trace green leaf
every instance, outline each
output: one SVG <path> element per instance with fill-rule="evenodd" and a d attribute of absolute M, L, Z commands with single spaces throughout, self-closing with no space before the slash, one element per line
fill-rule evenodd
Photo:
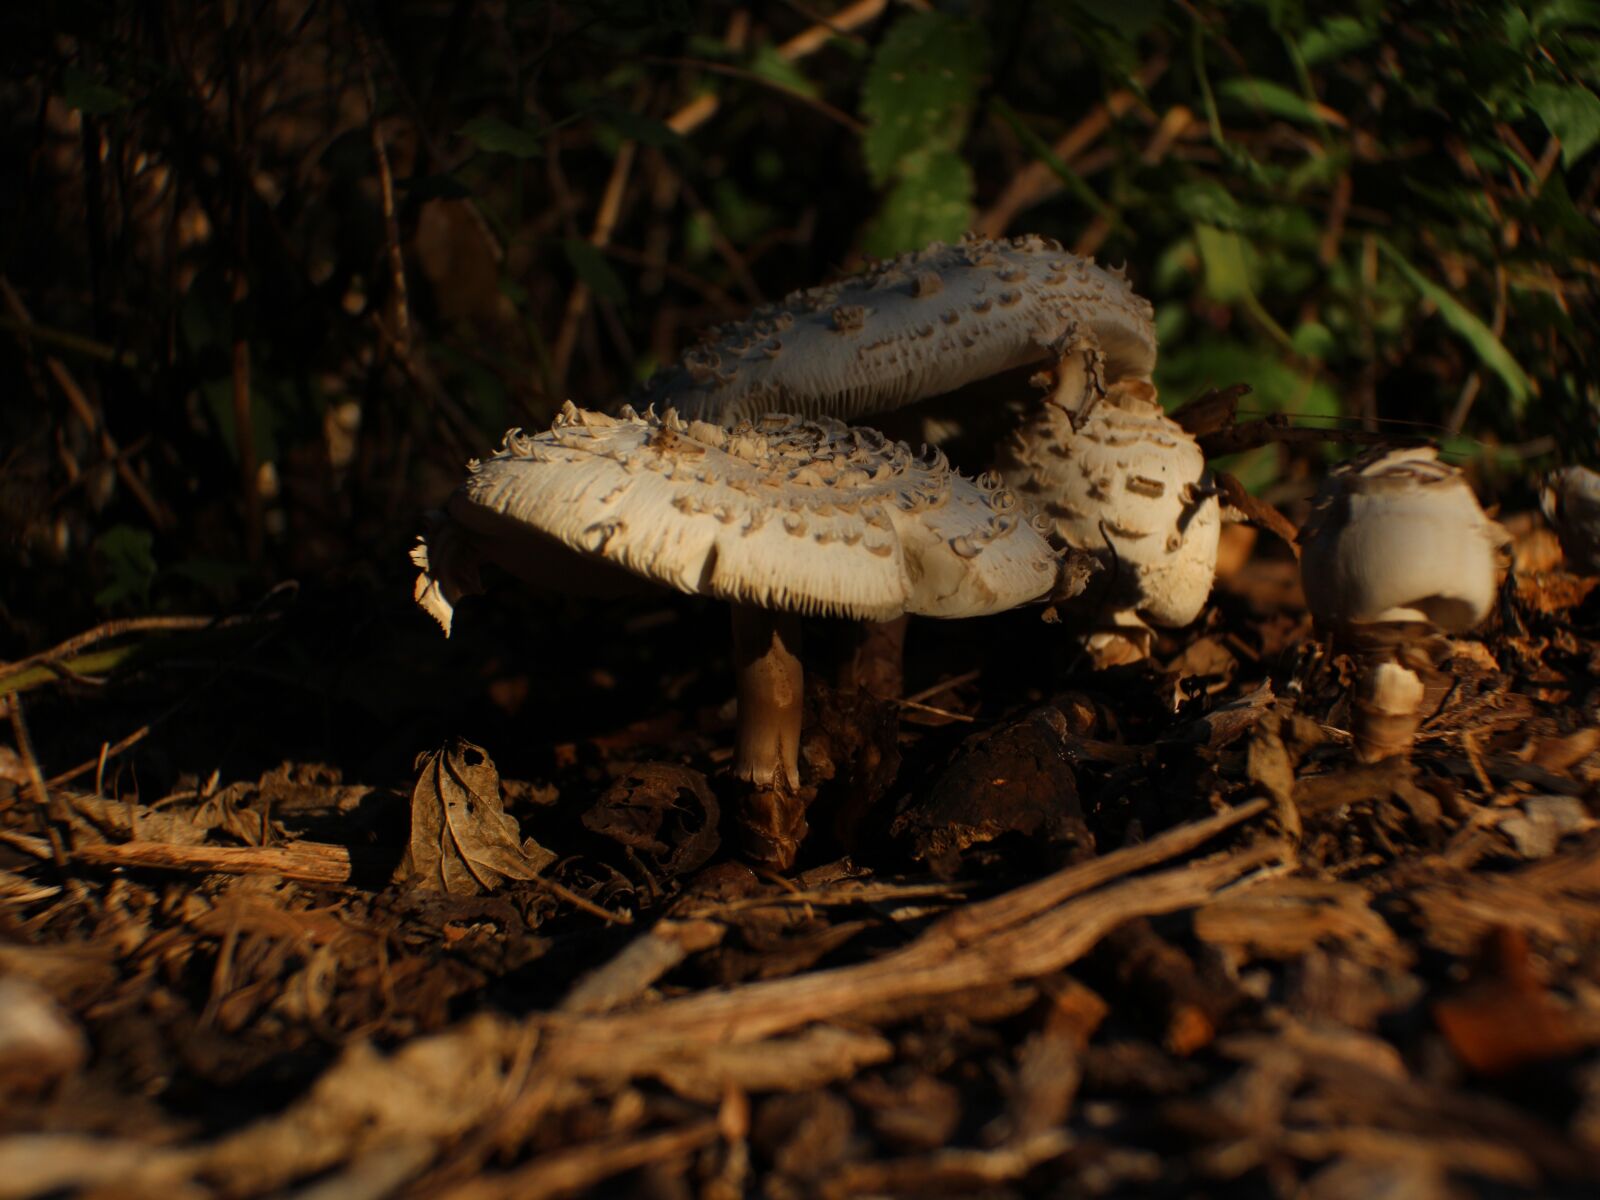
<path fill-rule="evenodd" d="M 955 241 L 971 225 L 973 180 L 969 166 L 952 150 L 940 150 L 930 154 L 913 156 L 902 164 L 902 172 L 885 197 L 882 206 L 865 233 L 864 248 L 869 254 L 885 257 L 922 247 L 933 241 Z"/>
<path fill-rule="evenodd" d="M 1580 85 L 1536 84 L 1528 89 L 1527 100 L 1553 135 L 1561 141 L 1563 166 L 1569 166 L 1580 158 L 1600 140 L 1600 96 Z"/>
<path fill-rule="evenodd" d="M 113 608 L 128 602 L 136 602 L 140 608 L 148 607 L 150 589 L 157 573 L 157 566 L 153 553 L 154 537 L 150 530 L 117 524 L 95 539 L 93 548 L 109 580 L 94 596 L 95 603 L 102 608 Z"/>
<path fill-rule="evenodd" d="M 587 241 L 569 238 L 562 241 L 562 246 L 569 263 L 577 275 L 598 299 L 616 304 L 626 303 L 627 295 L 625 287 L 602 252 Z"/>
<path fill-rule="evenodd" d="M 1371 43 L 1379 36 L 1375 20 L 1370 26 L 1353 16 L 1340 16 L 1331 18 L 1319 26 L 1309 31 L 1300 39 L 1299 46 L 1301 57 L 1307 66 L 1314 66 L 1328 60 L 1342 57 Z"/>
<path fill-rule="evenodd" d="M 864 84 L 861 109 L 869 125 L 862 142 L 865 162 L 875 187 L 884 187 L 895 178 L 900 163 L 910 155 L 955 151 L 965 134 L 987 51 L 980 28 L 937 12 L 922 12 L 901 18 L 887 34 L 875 55 Z"/>
<path fill-rule="evenodd" d="M 1173 189 L 1172 202 L 1179 212 L 1193 223 L 1228 230 L 1243 230 L 1250 224 L 1247 213 L 1221 183 L 1213 179 L 1203 178 L 1185 182 Z"/>
<path fill-rule="evenodd" d="M 488 153 L 503 154 L 519 159 L 532 158 L 542 153 L 542 136 L 492 116 L 480 116 L 468 121 L 458 129 L 458 133 L 470 139 L 480 150 Z"/>
<path fill-rule="evenodd" d="M 1206 294 L 1214 301 L 1225 304 L 1239 303 L 1254 294 L 1252 256 L 1238 233 L 1199 223 L 1195 228 L 1196 241 L 1204 264 Z"/>
<path fill-rule="evenodd" d="M 619 106 L 607 105 L 598 115 L 604 124 L 608 126 L 623 137 L 654 148 L 667 149 L 681 149 L 687 145 L 686 139 L 662 121 Z"/>
<path fill-rule="evenodd" d="M 104 116 L 129 104 L 126 96 L 76 67 L 68 67 L 63 70 L 61 96 L 67 106 L 89 116 Z"/>
<path fill-rule="evenodd" d="M 784 90 L 813 99 L 820 97 L 818 86 L 806 76 L 795 63 L 782 57 L 771 43 L 763 43 L 753 53 L 747 66 L 751 72 Z"/>
<path fill-rule="evenodd" d="M 1514 415 L 1521 417 L 1534 390 L 1532 382 L 1488 326 L 1447 291 L 1421 273 L 1386 238 L 1376 241 L 1380 251 L 1395 267 L 1404 279 L 1427 300 L 1434 304 L 1447 324 L 1468 341 L 1485 365 L 1501 378 L 1511 395 Z"/>
<path fill-rule="evenodd" d="M 1305 124 L 1340 123 L 1336 116 L 1314 105 L 1304 97 L 1278 84 L 1259 79 L 1234 77 L 1217 84 L 1215 89 L 1218 95 L 1280 118 Z"/>

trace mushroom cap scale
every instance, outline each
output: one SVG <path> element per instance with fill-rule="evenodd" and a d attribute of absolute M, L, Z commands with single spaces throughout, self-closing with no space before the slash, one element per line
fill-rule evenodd
<path fill-rule="evenodd" d="M 1393 621 L 1427 621 L 1447 632 L 1464 632 L 1485 619 L 1493 603 L 1496 585 L 1495 548 L 1506 540 L 1504 530 L 1485 515 L 1459 470 L 1438 460 L 1436 447 L 1426 446 L 1368 453 L 1336 468 L 1319 489 L 1302 532 L 1301 575 L 1308 604 L 1318 623 L 1328 628 Z"/>
<path fill-rule="evenodd" d="M 1074 351 L 1098 351 L 1106 380 L 1149 379 L 1157 354 L 1151 304 L 1134 293 L 1124 275 L 1073 255 L 1053 241 L 1034 236 L 997 241 L 970 237 L 953 246 L 941 243 L 879 263 L 862 274 L 825 286 L 797 292 L 739 322 L 721 327 L 646 385 L 641 401 L 659 406 L 674 405 L 683 416 L 728 424 L 772 411 L 851 419 L 908 405 L 1027 364 L 1057 360 Z"/>
<path fill-rule="evenodd" d="M 1179 628 L 1195 619 L 1204 606 L 1213 584 L 1221 524 L 1220 505 L 1207 487 L 1205 459 L 1194 438 L 1161 410 L 1148 386 L 1124 383 L 1111 391 L 1078 425 L 1057 405 L 1042 405 L 1004 448 L 999 471 L 1025 504 L 1036 506 L 1069 546 L 1094 554 L 1115 571 L 1101 607 L 1134 612 L 1155 625 Z"/>
<path fill-rule="evenodd" d="M 461 561 L 460 541 L 517 572 L 531 541 L 558 543 L 587 562 L 598 560 L 681 591 L 800 614 L 883 620 L 905 613 L 956 618 L 999 611 L 1039 598 L 1055 584 L 1061 556 L 1023 516 L 1014 497 L 993 480 L 969 481 L 951 470 L 941 454 L 923 458 L 869 430 L 775 414 L 730 430 L 667 413 L 608 417 L 567 406 L 551 430 L 534 436 L 512 431 L 500 452 L 478 463 L 446 507 L 454 534 L 429 533 L 419 551 L 418 597 L 446 626 L 453 597 L 473 588 L 433 576 L 436 540 L 452 563 Z M 564 571 L 552 562 L 539 571 Z"/>

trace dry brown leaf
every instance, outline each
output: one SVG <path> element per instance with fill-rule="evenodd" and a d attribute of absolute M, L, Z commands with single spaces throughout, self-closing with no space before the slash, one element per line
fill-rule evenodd
<path fill-rule="evenodd" d="M 408 848 L 398 876 L 417 889 L 469 895 L 497 889 L 507 879 L 531 880 L 557 857 L 530 839 L 522 839 L 515 819 L 503 810 L 498 772 L 482 748 L 455 737 L 443 749 L 423 755 L 418 761 L 419 777 L 412 796 L 412 829 Z"/>

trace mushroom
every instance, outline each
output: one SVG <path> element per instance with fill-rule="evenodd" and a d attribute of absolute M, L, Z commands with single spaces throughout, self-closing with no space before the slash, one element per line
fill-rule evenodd
<path fill-rule="evenodd" d="M 810 615 L 882 620 L 905 613 L 955 618 L 998 612 L 1043 597 L 1056 586 L 1063 557 L 1021 514 L 1015 498 L 992 477 L 973 482 L 954 473 L 939 453 L 920 459 L 875 431 L 775 414 L 728 428 L 628 409 L 615 419 L 567 404 L 548 433 L 510 432 L 500 452 L 477 463 L 412 555 L 421 570 L 415 598 L 449 633 L 456 599 L 479 588 L 476 565 L 488 559 L 534 582 L 569 584 L 572 565 L 599 575 L 625 573 L 732 603 L 738 702 L 736 774 L 756 787 L 743 817 L 757 857 L 781 867 L 790 866 L 805 828 L 798 765 L 802 679 L 799 616 Z"/>
<path fill-rule="evenodd" d="M 743 321 L 720 327 L 675 366 L 657 374 L 643 389 L 644 402 L 675 406 L 683 416 L 726 424 L 776 411 L 851 420 L 900 408 L 1033 363 L 1062 367 L 1054 392 L 1075 409 L 1086 391 L 1085 371 L 1098 367 L 1107 383 L 1149 379 L 1157 356 L 1151 304 L 1134 293 L 1123 274 L 1070 254 L 1054 241 L 1035 236 L 998 241 L 970 236 L 954 246 L 941 243 L 876 264 L 860 275 L 790 295 Z"/>
<path fill-rule="evenodd" d="M 1134 612 L 1144 605 L 1155 624 L 1187 624 L 1209 594 L 1217 540 L 1216 504 L 1193 489 L 1204 469 L 1193 439 L 1159 414 L 1150 380 L 1157 348 L 1151 305 L 1132 290 L 1121 270 L 1107 270 L 1039 236 L 994 240 L 969 236 L 957 245 L 940 244 L 875 265 L 860 276 L 793 294 L 742 322 L 722 327 L 645 386 L 644 401 L 675 406 L 686 415 L 726 424 L 776 409 L 850 420 L 894 410 L 1041 363 L 1048 368 L 1028 381 L 1047 390 L 1046 397 L 1008 396 L 979 416 L 978 424 L 1022 420 L 1020 436 L 1039 441 L 1032 458 L 1059 457 L 1103 392 L 1125 396 L 1129 410 L 1146 397 L 1152 444 L 1141 462 L 1174 452 L 1128 486 L 1174 484 L 1166 499 L 1144 497 L 1162 515 L 1138 514 L 1130 539 L 1157 530 L 1155 541 L 1131 549 L 1108 623 L 1127 628 L 1090 637 L 1091 647 L 1107 641 L 1100 662 L 1144 656 L 1150 630 Z M 893 628 L 857 654 L 856 676 L 879 694 L 895 690 L 898 670 Z M 922 434 L 937 443 L 973 425 L 974 406 L 922 412 Z M 1065 503 L 1086 515 L 1075 537 L 1070 523 L 1055 516 L 1056 527 L 1073 545 L 1111 558 L 1094 513 L 1071 499 Z M 1072 482 L 1029 464 L 1013 463 L 1000 469 L 1012 485 Z M 1037 507 L 1058 497 L 1036 488 L 1023 498 Z M 1129 586 L 1136 575 L 1149 586 Z"/>
<path fill-rule="evenodd" d="M 1570 569 L 1577 574 L 1600 575 L 1600 474 L 1586 467 L 1574 466 L 1553 471 L 1545 479 L 1540 495 L 1543 512 L 1555 530 Z"/>
<path fill-rule="evenodd" d="M 1371 762 L 1410 749 L 1419 720 L 1423 689 L 1414 668 L 1429 666 L 1423 648 L 1430 633 L 1466 633 L 1488 616 L 1496 593 L 1496 548 L 1507 540 L 1505 530 L 1486 516 L 1459 470 L 1439 460 L 1436 446 L 1373 451 L 1335 468 L 1318 491 L 1301 534 L 1301 577 L 1307 601 L 1317 625 L 1361 660 L 1352 730 L 1357 758 Z"/>
<path fill-rule="evenodd" d="M 1041 511 L 1068 545 L 1096 556 L 1107 570 L 1094 594 L 1105 626 L 1086 638 L 1086 646 L 1099 666 L 1134 661 L 1147 656 L 1153 626 L 1180 627 L 1193 621 L 1204 607 L 1215 574 L 1221 519 L 1217 494 L 1210 484 L 1203 455 L 1193 436 L 1164 414 L 1149 383 L 1125 381 L 1109 388 L 1105 400 L 1079 421 L 1052 403 L 1040 406 L 1004 447 L 997 470 L 1024 503 Z"/>

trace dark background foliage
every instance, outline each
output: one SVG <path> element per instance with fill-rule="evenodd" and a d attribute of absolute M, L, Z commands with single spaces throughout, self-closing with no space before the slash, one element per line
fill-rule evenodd
<path fill-rule="evenodd" d="M 1163 397 L 1173 405 L 1209 386 L 1249 382 L 1247 407 L 1440 437 L 1492 493 L 1525 502 L 1532 468 L 1596 458 L 1595 310 L 1600 176 L 1600 6 L 1568 0 L 1516 3 L 982 3 L 734 4 L 150 0 L 6 6 L 3 22 L 0 369 L 0 656 L 13 658 L 107 615 L 248 608 L 284 579 L 403 607 L 416 520 L 509 425 L 541 426 L 564 397 L 595 407 L 614 400 L 708 325 L 882 255 L 963 233 L 1041 232 L 1127 269 L 1158 309 Z M 1250 485 L 1282 497 L 1304 490 L 1318 456 L 1268 448 L 1232 465 Z"/>

